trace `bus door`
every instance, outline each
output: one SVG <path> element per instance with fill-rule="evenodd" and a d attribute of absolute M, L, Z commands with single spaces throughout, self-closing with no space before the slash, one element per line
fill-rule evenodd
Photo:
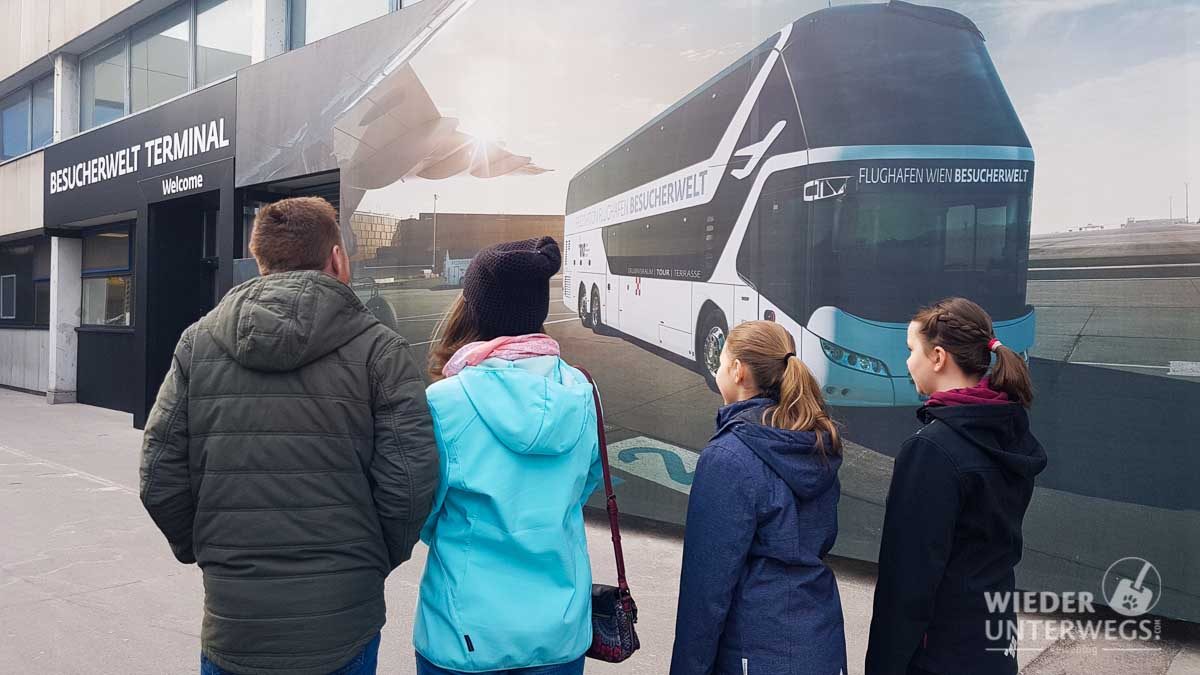
<path fill-rule="evenodd" d="M 756 289 L 746 284 L 741 284 L 734 287 L 734 311 L 733 324 L 735 325 L 760 318 L 758 313 L 759 305 L 759 295 Z"/>
<path fill-rule="evenodd" d="M 738 254 L 737 265 L 739 277 L 753 287 L 748 289 L 738 288 L 734 300 L 739 311 L 735 321 L 758 319 L 778 321 L 799 341 L 799 328 L 807 318 L 804 314 L 807 292 L 805 266 L 807 259 L 809 208 L 805 195 L 805 180 L 807 173 L 802 167 L 773 174 L 765 183 L 755 211 L 752 215 Z"/>

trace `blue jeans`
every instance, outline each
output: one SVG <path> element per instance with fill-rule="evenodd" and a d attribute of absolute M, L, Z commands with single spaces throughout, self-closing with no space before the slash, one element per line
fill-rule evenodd
<path fill-rule="evenodd" d="M 329 675 L 375 675 L 381 638 L 378 633 L 365 647 L 346 664 Z M 214 664 L 202 651 L 200 675 L 236 675 L 233 673 L 225 670 Z"/>
<path fill-rule="evenodd" d="M 492 671 L 487 671 L 492 675 L 581 675 L 584 671 L 585 657 L 581 657 L 575 661 L 569 663 Z M 478 673 L 470 674 L 444 669 L 433 664 L 418 653 L 416 655 L 417 675 L 479 675 Z"/>

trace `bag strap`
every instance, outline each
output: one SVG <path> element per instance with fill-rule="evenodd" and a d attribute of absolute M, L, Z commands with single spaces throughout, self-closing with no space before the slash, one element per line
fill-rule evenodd
<path fill-rule="evenodd" d="M 616 563 L 618 579 L 618 588 L 627 611 L 631 610 L 632 602 L 627 581 L 619 525 L 619 514 L 616 498 L 612 484 L 601 402 L 595 382 L 588 371 L 580 367 L 576 367 L 587 379 L 592 386 L 592 390 L 596 413 L 598 432 L 599 450 L 602 462 L 603 478 L 606 496 L 606 508 L 608 513 Z"/>

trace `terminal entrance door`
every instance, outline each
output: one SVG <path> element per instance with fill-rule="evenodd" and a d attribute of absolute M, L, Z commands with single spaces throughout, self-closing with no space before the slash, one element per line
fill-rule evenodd
<path fill-rule="evenodd" d="M 214 191 L 153 204 L 149 208 L 148 252 L 146 366 L 147 414 L 170 365 L 175 347 L 183 331 L 215 306 L 215 274 L 219 259 L 216 248 L 219 193 Z"/>

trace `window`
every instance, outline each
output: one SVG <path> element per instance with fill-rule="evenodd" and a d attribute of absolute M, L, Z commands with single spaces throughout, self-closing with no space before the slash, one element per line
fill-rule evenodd
<path fill-rule="evenodd" d="M 29 136 L 30 120 L 29 89 L 23 89 L 0 101 L 0 140 L 3 144 L 0 148 L 0 159 L 9 159 L 30 151 L 30 140 Z"/>
<path fill-rule="evenodd" d="M 384 15 L 399 7 L 399 0 L 342 0 L 338 2 L 331 2 L 320 0 L 292 0 L 289 7 L 290 19 L 289 43 L 291 48 L 295 49 Z"/>
<path fill-rule="evenodd" d="M 134 29 L 131 35 L 130 62 L 131 85 L 130 92 L 132 112 L 137 112 L 184 93 L 189 90 L 191 65 L 190 17 L 191 9 L 190 3 L 176 6 Z"/>
<path fill-rule="evenodd" d="M 128 227 L 97 233 L 85 238 L 83 244 L 83 252 L 82 267 L 84 271 L 104 272 L 116 270 L 129 270 L 130 250 L 130 243 Z"/>
<path fill-rule="evenodd" d="M 34 283 L 35 299 L 34 325 L 48 326 L 50 314 L 50 299 L 51 285 L 49 279 L 45 280 L 36 280 Z"/>
<path fill-rule="evenodd" d="M 32 271 L 32 276 L 34 295 L 34 303 L 33 324 L 41 326 L 49 325 L 50 310 L 51 274 L 51 246 L 49 238 L 43 237 L 34 247 L 34 255 Z"/>
<path fill-rule="evenodd" d="M 996 317 L 1013 318 L 1024 313 L 1027 269 L 1021 254 L 1028 237 L 1029 193 L 998 187 L 991 190 L 870 192 L 864 190 L 812 202 L 808 272 L 810 302 L 806 312 L 828 304 L 865 319 L 903 323 L 911 316 L 912 308 L 941 297 L 961 294 L 985 305 Z"/>
<path fill-rule="evenodd" d="M 80 100 L 81 120 L 81 131 L 121 118 L 125 113 L 126 84 L 128 71 L 127 52 L 127 42 L 123 39 L 106 46 L 82 59 L 80 66 L 80 76 L 81 96 Z"/>
<path fill-rule="evenodd" d="M 32 87 L 32 105 L 31 144 L 32 150 L 43 147 L 53 142 L 54 124 L 54 76 L 50 75 L 35 82 Z"/>
<path fill-rule="evenodd" d="M 16 319 L 16 275 L 4 275 L 0 277 L 0 319 Z"/>
<path fill-rule="evenodd" d="M 842 145 L 939 144 L 953 138 L 955 143 L 985 145 L 1028 146 L 1028 140 L 981 39 L 973 31 L 917 20 L 889 21 L 887 30 L 860 35 L 854 21 L 834 20 L 817 29 L 813 23 L 794 34 L 783 55 L 794 83 L 810 147 Z"/>
<path fill-rule="evenodd" d="M 130 230 L 127 225 L 88 234 L 83 240 L 82 281 L 82 325 L 127 327 L 133 325 L 134 285 L 131 270 Z"/>
<path fill-rule="evenodd" d="M 0 99 L 0 162 L 48 145 L 53 139 L 54 94 L 53 89 L 54 80 L 52 73 Z"/>
<path fill-rule="evenodd" d="M 143 110 L 185 93 L 194 87 L 207 85 L 230 75 L 251 62 L 251 46 L 253 39 L 250 17 L 253 0 L 186 0 L 154 16 L 105 46 L 81 59 L 80 78 L 80 127 L 84 130 L 118 119 L 124 115 Z"/>
<path fill-rule="evenodd" d="M 127 327 L 132 325 L 133 289 L 132 276 L 112 276 L 83 279 L 82 292 L 83 298 L 82 317 L 81 324 L 88 325 Z"/>
<path fill-rule="evenodd" d="M 252 11 L 251 0 L 198 0 L 196 19 L 196 82 L 198 86 L 203 86 L 228 76 L 251 63 L 251 44 L 253 39 L 251 22 L 247 20 Z"/>
<path fill-rule="evenodd" d="M 0 325 L 16 326 L 45 325 L 49 320 L 42 320 L 38 315 L 36 294 L 40 291 L 36 282 L 43 277 L 49 281 L 49 238 L 42 236 L 29 238 L 0 244 Z"/>

